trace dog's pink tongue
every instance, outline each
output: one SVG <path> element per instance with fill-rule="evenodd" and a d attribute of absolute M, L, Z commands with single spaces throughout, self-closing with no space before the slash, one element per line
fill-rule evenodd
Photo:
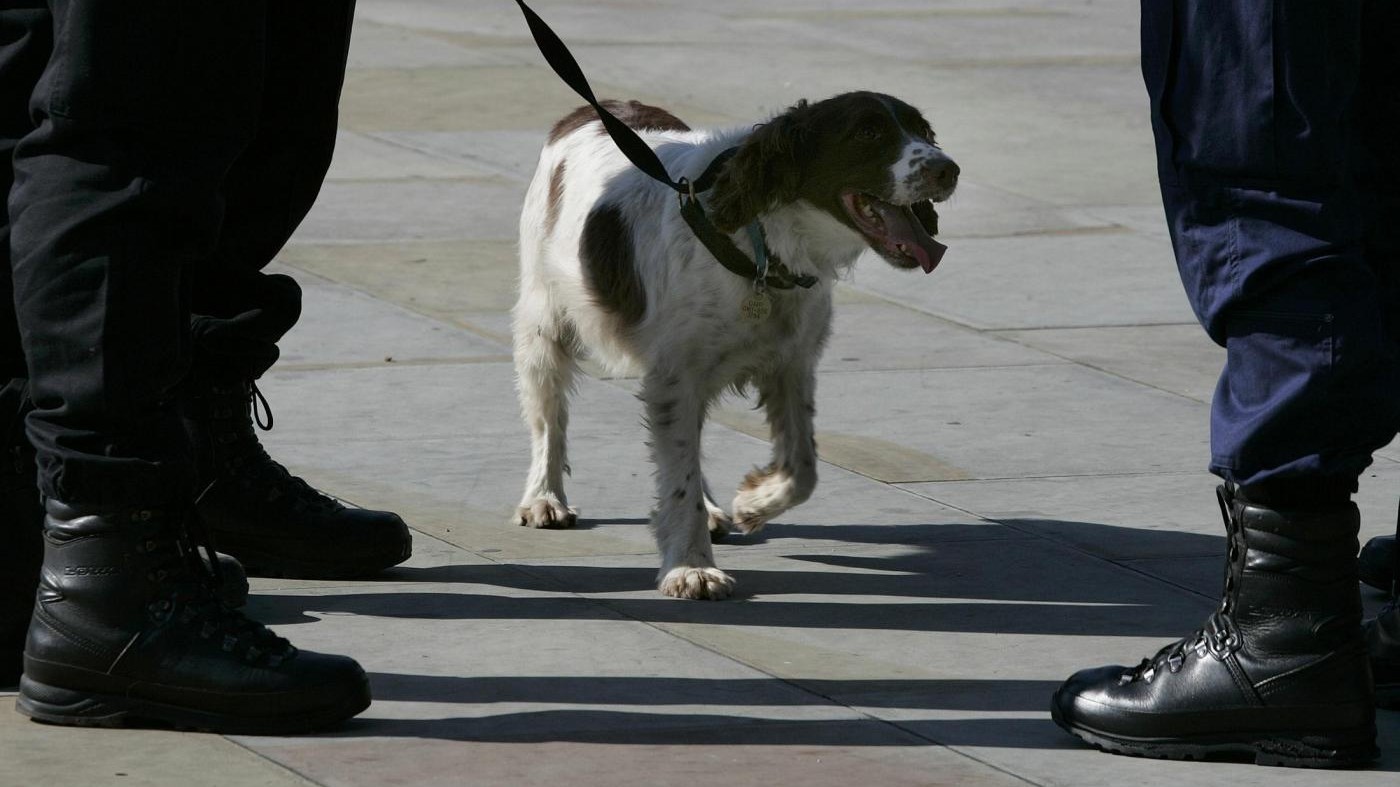
<path fill-rule="evenodd" d="M 891 250 L 903 243 L 905 252 L 917 260 L 926 274 L 932 272 L 942 260 L 947 248 L 930 236 L 909 206 L 898 207 L 887 203 L 875 202 L 875 207 L 879 210 L 887 231 L 886 243 Z"/>

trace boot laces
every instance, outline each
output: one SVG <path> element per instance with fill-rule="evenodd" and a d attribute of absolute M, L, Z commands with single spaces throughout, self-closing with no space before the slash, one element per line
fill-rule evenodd
<path fill-rule="evenodd" d="M 166 533 L 145 539 L 144 551 L 159 556 L 147 577 L 158 585 L 158 593 L 147 607 L 153 619 L 162 624 L 175 618 L 179 624 L 194 629 L 200 639 L 217 641 L 224 652 L 235 654 L 246 663 L 276 667 L 298 652 L 288 640 L 278 636 L 261 624 L 226 606 L 219 591 L 224 581 L 210 533 L 193 509 L 177 525 L 173 537 Z"/>
<path fill-rule="evenodd" d="M 1203 626 L 1184 638 L 1167 645 L 1120 676 L 1120 685 L 1140 680 L 1151 683 L 1164 665 L 1170 673 L 1176 673 L 1182 668 L 1190 652 L 1203 659 L 1208 653 L 1222 659 L 1239 648 L 1244 643 L 1233 616 L 1235 599 L 1243 557 L 1243 553 L 1238 524 L 1231 515 L 1233 493 L 1222 485 L 1217 495 L 1228 537 L 1227 565 L 1221 602 Z"/>
<path fill-rule="evenodd" d="M 292 509 L 299 512 L 310 510 L 332 513 L 344 507 L 338 501 L 317 490 L 301 478 L 294 475 L 269 455 L 252 429 L 248 428 L 245 435 L 246 449 L 229 462 L 230 468 L 244 483 L 245 487 L 262 491 L 266 503 L 272 504 L 288 500 Z M 274 424 L 273 412 L 267 399 L 254 382 L 250 380 L 248 396 L 252 422 L 262 431 L 270 431 Z"/>

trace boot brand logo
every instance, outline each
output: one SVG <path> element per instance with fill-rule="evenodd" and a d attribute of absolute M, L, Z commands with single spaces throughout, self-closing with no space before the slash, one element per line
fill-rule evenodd
<path fill-rule="evenodd" d="M 64 570 L 65 576 L 109 576 L 121 573 L 121 568 L 117 566 L 67 566 Z"/>

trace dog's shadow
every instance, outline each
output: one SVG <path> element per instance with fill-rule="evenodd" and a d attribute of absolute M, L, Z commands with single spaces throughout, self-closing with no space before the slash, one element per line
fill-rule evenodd
<path fill-rule="evenodd" d="M 432 588 L 345 592 L 311 595 L 258 593 L 250 603 L 253 616 L 279 626 L 314 621 L 317 613 L 432 619 L 527 620 L 625 617 L 653 623 L 703 623 L 729 626 L 1123 636 L 1179 636 L 1200 623 L 1219 587 L 1219 560 L 1201 561 L 1200 576 L 1168 584 L 1075 549 L 1074 539 L 1034 537 L 1031 525 L 1053 525 L 1057 533 L 1076 531 L 1078 540 L 1103 544 L 1137 536 L 1150 540 L 1147 550 L 1191 557 L 1220 556 L 1224 549 L 1224 538 L 1166 531 L 1145 531 L 1098 524 L 1020 520 L 1019 530 L 986 524 L 842 525 L 791 525 L 753 542 L 763 548 L 747 561 L 742 549 L 729 550 L 721 561 L 736 577 L 745 596 L 726 602 L 685 602 L 660 596 L 655 590 L 656 568 L 579 563 L 477 564 L 398 568 L 383 574 L 384 583 L 464 586 L 461 590 Z M 864 545 L 848 554 L 835 547 L 777 550 L 781 539 L 806 538 Z"/>

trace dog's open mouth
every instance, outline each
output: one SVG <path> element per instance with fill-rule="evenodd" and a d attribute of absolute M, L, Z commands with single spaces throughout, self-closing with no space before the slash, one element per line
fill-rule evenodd
<path fill-rule="evenodd" d="M 937 216 L 931 199 L 901 206 L 886 202 L 864 192 L 848 191 L 841 195 L 843 205 L 857 227 L 866 237 L 872 247 L 894 263 L 909 268 L 918 266 L 929 274 L 938 266 L 947 248 L 932 237 L 938 232 Z"/>

